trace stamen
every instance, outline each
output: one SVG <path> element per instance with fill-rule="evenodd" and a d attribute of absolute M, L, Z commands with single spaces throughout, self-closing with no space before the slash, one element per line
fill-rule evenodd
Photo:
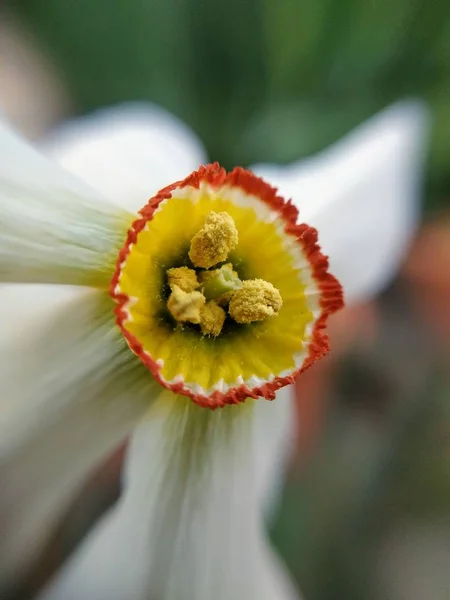
<path fill-rule="evenodd" d="M 214 300 L 208 302 L 201 308 L 200 315 L 200 325 L 203 335 L 210 335 L 214 337 L 218 336 L 221 333 L 226 316 L 224 309 L 219 306 Z"/>
<path fill-rule="evenodd" d="M 191 241 L 189 256 L 195 267 L 204 268 L 209 268 L 227 259 L 229 252 L 237 246 L 238 240 L 238 233 L 232 217 L 228 213 L 224 212 L 218 213 L 211 211 L 208 215 L 204 225 L 197 234 L 195 234 Z"/>
<path fill-rule="evenodd" d="M 237 273 L 230 262 L 217 269 L 207 271 L 203 271 L 198 274 L 198 279 L 201 285 L 201 289 L 207 300 L 216 300 L 218 304 L 224 305 L 228 303 L 231 297 L 232 293 L 241 287 L 242 283 Z"/>
<path fill-rule="evenodd" d="M 167 271 L 168 284 L 173 291 L 174 286 L 178 286 L 182 290 L 186 292 L 191 292 L 198 288 L 199 284 L 197 280 L 197 276 L 195 271 L 185 266 L 181 266 L 183 267 L 172 268 Z"/>
<path fill-rule="evenodd" d="M 276 316 L 281 308 L 282 304 L 282 299 L 278 290 L 270 283 L 261 279 L 245 280 L 241 288 L 234 293 L 230 301 L 229 308 L 229 315 L 238 323 L 249 323 L 266 320 L 269 317 Z"/>
<path fill-rule="evenodd" d="M 174 285 L 173 290 L 168 300 L 167 306 L 173 317 L 180 322 L 190 322 L 198 325 L 201 321 L 200 312 L 205 303 L 205 297 L 201 293 L 196 291 L 188 292 L 183 291 L 179 286 Z"/>

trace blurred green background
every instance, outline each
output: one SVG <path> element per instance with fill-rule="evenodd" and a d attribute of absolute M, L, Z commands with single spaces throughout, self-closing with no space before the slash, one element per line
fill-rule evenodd
<path fill-rule="evenodd" d="M 109 104 L 132 99 L 149 99 L 164 106 L 188 123 L 202 138 L 212 158 L 228 166 L 265 161 L 285 162 L 313 153 L 333 142 L 354 126 L 399 97 L 418 96 L 430 103 L 435 121 L 430 159 L 428 203 L 432 206 L 444 200 L 450 181 L 450 153 L 447 148 L 450 135 L 450 5 L 447 0 L 383 0 L 368 2 L 355 0 L 16 0 L 8 3 L 23 22 L 38 38 L 59 69 L 69 88 L 77 112 L 84 112 Z"/>
<path fill-rule="evenodd" d="M 317 391 L 314 379 L 298 390 L 299 404 L 326 402 L 321 418 L 307 448 L 301 442 L 292 460 L 289 480 L 271 534 L 308 600 L 450 600 L 450 325 L 448 316 L 450 303 L 450 217 L 447 211 L 450 186 L 450 9 L 449 0 L 380 0 L 374 1 L 338 0 L 17 0 L 6 3 L 11 13 L 48 56 L 70 98 L 72 112 L 80 114 L 125 100 L 150 100 L 165 107 L 189 124 L 202 137 L 211 158 L 229 166 L 265 161 L 288 162 L 320 150 L 393 101 L 410 95 L 426 100 L 432 110 L 433 128 L 426 180 L 425 203 L 430 222 L 422 231 L 398 280 L 382 297 L 374 300 L 362 318 L 353 313 L 345 325 L 357 334 L 343 349 L 332 368 L 315 376 L 326 381 L 326 390 Z M 75 522 L 78 537 L 105 504 L 105 493 L 97 490 L 88 494 L 93 507 L 87 515 L 75 507 L 70 531 L 62 530 L 53 544 L 49 570 L 67 553 Z M 436 249 L 433 276 L 424 275 L 418 263 L 431 242 Z M 368 336 L 365 326 L 373 319 L 373 334 Z"/>

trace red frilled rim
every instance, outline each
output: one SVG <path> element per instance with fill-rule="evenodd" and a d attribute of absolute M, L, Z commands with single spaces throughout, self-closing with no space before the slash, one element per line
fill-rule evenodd
<path fill-rule="evenodd" d="M 342 287 L 336 278 L 328 272 L 328 258 L 320 252 L 317 230 L 305 224 L 297 224 L 298 211 L 291 201 L 286 201 L 277 194 L 277 190 L 263 180 L 247 170 L 237 167 L 228 174 L 217 162 L 199 168 L 185 179 L 174 183 L 160 190 L 139 212 L 140 217 L 133 222 L 128 232 L 125 243 L 118 256 L 115 272 L 110 285 L 110 294 L 117 304 L 115 311 L 117 324 L 120 328 L 130 348 L 140 359 L 160 384 L 176 393 L 188 396 L 197 404 L 214 409 L 229 404 L 237 404 L 249 398 L 263 397 L 270 400 L 275 399 L 275 393 L 278 389 L 294 382 L 296 377 L 329 352 L 328 336 L 324 333 L 329 315 L 342 308 L 344 304 Z M 277 377 L 261 386 L 250 388 L 244 384 L 231 389 L 224 393 L 217 390 L 207 397 L 196 394 L 182 383 L 169 383 L 161 376 L 161 367 L 156 360 L 149 356 L 137 338 L 127 331 L 125 324 L 127 317 L 126 305 L 129 296 L 121 293 L 119 283 L 122 267 L 126 260 L 132 245 L 136 243 L 138 235 L 152 218 L 160 203 L 171 197 L 174 190 L 189 187 L 198 189 L 203 182 L 217 188 L 227 185 L 240 188 L 249 195 L 253 195 L 279 213 L 285 223 L 285 232 L 296 239 L 309 261 L 315 282 L 321 293 L 320 304 L 321 312 L 314 326 L 311 339 L 308 346 L 308 353 L 302 365 L 290 375 L 285 377 Z"/>

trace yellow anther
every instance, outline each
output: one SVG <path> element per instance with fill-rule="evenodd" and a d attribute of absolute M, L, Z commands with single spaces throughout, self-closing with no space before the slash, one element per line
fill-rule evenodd
<path fill-rule="evenodd" d="M 225 310 L 215 303 L 217 302 L 211 301 L 205 304 L 201 309 L 200 314 L 200 326 L 203 334 L 215 337 L 221 333 L 226 316 Z"/>
<path fill-rule="evenodd" d="M 197 276 L 195 271 L 185 266 L 180 267 L 168 269 L 167 274 L 168 280 L 168 284 L 173 291 L 175 285 L 182 289 L 183 291 L 188 292 L 193 291 L 199 287 L 199 284 L 197 280 Z"/>
<path fill-rule="evenodd" d="M 180 322 L 190 322 L 198 325 L 201 321 L 200 312 L 205 303 L 205 297 L 201 293 L 196 291 L 188 292 L 183 291 L 179 286 L 174 285 L 168 300 L 167 305 L 170 312 L 175 319 Z"/>
<path fill-rule="evenodd" d="M 229 308 L 229 315 L 238 323 L 250 323 L 264 320 L 269 317 L 276 316 L 281 308 L 282 304 L 282 299 L 278 290 L 270 283 L 262 279 L 244 280 L 242 287 L 234 293 L 230 301 Z"/>
<path fill-rule="evenodd" d="M 232 217 L 228 213 L 224 212 L 218 213 L 211 211 L 208 215 L 204 225 L 196 235 L 192 239 L 189 254 L 189 256 L 194 266 L 204 268 L 209 268 L 227 259 L 229 252 L 237 246 L 238 240 L 238 233 Z"/>

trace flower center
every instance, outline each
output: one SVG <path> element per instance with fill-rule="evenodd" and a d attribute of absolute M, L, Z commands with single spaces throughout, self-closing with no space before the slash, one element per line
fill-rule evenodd
<path fill-rule="evenodd" d="M 110 288 L 111 295 L 116 303 L 116 319 L 128 345 L 161 385 L 175 393 L 188 396 L 198 404 L 212 409 L 258 397 L 274 399 L 276 390 L 293 382 L 295 377 L 328 351 L 328 344 L 324 329 L 328 315 L 342 306 L 342 290 L 336 279 L 327 272 L 328 263 L 317 245 L 317 232 L 306 225 L 297 223 L 298 214 L 291 202 L 285 202 L 276 190 L 250 172 L 238 167 L 228 174 L 217 163 L 201 167 L 184 180 L 165 187 L 149 200 L 130 227 L 124 245 L 119 253 Z"/>
<path fill-rule="evenodd" d="M 171 292 L 167 302 L 167 307 L 172 316 L 179 324 L 188 323 L 198 325 L 203 335 L 217 337 L 222 331 L 227 315 L 238 324 L 246 324 L 261 321 L 277 315 L 282 305 L 282 299 L 278 290 L 270 283 L 262 279 L 241 280 L 230 262 L 219 267 L 219 263 L 226 261 L 230 252 L 238 245 L 238 232 L 232 217 L 226 212 L 210 211 L 206 218 L 204 225 L 193 237 L 190 244 L 189 257 L 194 268 L 184 266 L 168 269 L 166 275 Z"/>

